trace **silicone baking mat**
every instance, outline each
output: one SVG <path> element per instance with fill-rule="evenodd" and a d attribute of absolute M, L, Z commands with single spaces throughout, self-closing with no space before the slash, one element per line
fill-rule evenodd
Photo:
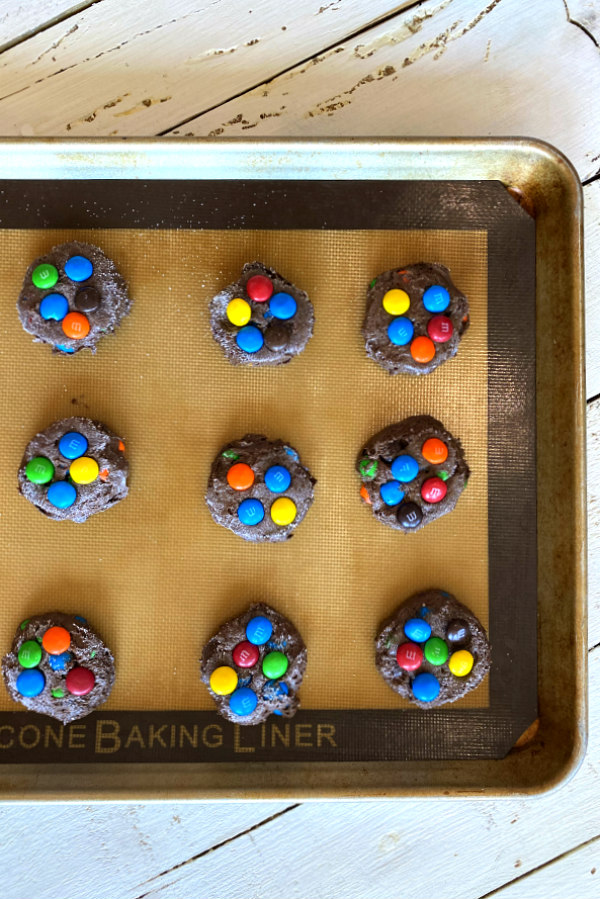
<path fill-rule="evenodd" d="M 399 186 L 362 185 L 350 204 L 347 185 L 309 185 L 296 197 L 290 184 L 213 185 L 210 196 L 197 196 L 197 187 L 153 185 L 154 205 L 146 212 L 143 184 L 121 185 L 95 199 L 98 185 L 79 182 L 59 213 L 47 188 L 38 197 L 38 221 L 19 220 L 0 230 L 2 368 L 5 399 L 0 454 L 5 475 L 0 482 L 0 566 L 5 598 L 0 643 L 5 652 L 20 619 L 53 608 L 85 615 L 114 650 L 118 676 L 111 698 L 97 713 L 67 728 L 15 709 L 5 692 L 0 697 L 0 756 L 3 761 L 121 761 L 263 759 L 501 757 L 535 716 L 535 541 L 533 224 L 500 185 Z M 481 687 L 448 709 L 418 712 L 387 687 L 373 665 L 373 639 L 382 619 L 414 591 L 434 586 L 451 591 L 491 630 L 493 673 Z M 292 721 L 280 719 L 255 728 L 233 727 L 219 719 L 197 673 L 201 647 L 222 622 L 260 598 L 293 619 L 308 645 L 309 663 L 301 690 L 302 710 Z M 436 416 L 462 441 L 473 476 L 455 511 L 412 536 L 382 528 L 359 499 L 354 461 L 365 439 L 387 424 L 424 412 Z M 135 307 L 115 336 L 101 343 L 96 356 L 55 357 L 22 331 L 14 305 L 27 264 L 52 246 L 74 238 L 102 246 L 127 280 Z M 367 284 L 380 271 L 422 260 L 442 262 L 471 303 L 471 326 L 455 359 L 424 378 L 391 377 L 366 357 L 360 333 Z M 16 472 L 26 441 L 50 422 L 74 414 L 100 419 L 125 439 L 131 467 L 128 500 L 82 525 L 47 521 L 16 493 Z M 287 544 L 255 546 L 214 525 L 203 499 L 211 461 L 223 443 L 251 431 L 293 444 L 317 480 L 314 507 Z M 302 356 L 279 368 L 233 368 L 210 336 L 208 301 L 217 290 L 236 279 L 244 262 L 263 260 L 309 293 L 315 308 L 315 334 Z M 514 569 L 519 572 L 519 625 L 515 623 Z M 291 221 L 277 222 L 286 206 Z"/>

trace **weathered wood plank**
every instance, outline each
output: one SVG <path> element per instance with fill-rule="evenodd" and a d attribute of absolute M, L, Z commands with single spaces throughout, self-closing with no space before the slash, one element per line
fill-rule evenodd
<path fill-rule="evenodd" d="M 42 28 L 54 22 L 80 10 L 89 5 L 94 0 L 37 0 L 33 2 L 22 2 L 19 0 L 15 3 L 5 2 L 0 5 L 0 53 L 7 46 L 34 34 Z"/>
<path fill-rule="evenodd" d="M 588 562 L 589 570 L 588 601 L 589 605 L 588 642 L 589 647 L 600 647 L 600 400 L 588 405 L 587 424 L 588 497 Z M 599 814 L 599 833 L 600 831 L 600 812 Z"/>
<path fill-rule="evenodd" d="M 366 9 L 363 0 L 314 0 L 278 5 L 269 0 L 243 5 L 237 0 L 174 0 L 144 5 L 142 14 L 138 3 L 104 0 L 77 15 L 0 55 L 0 131 L 6 135 L 152 135 L 218 104 L 374 22 L 408 5 L 411 0 L 373 0 Z"/>
<path fill-rule="evenodd" d="M 432 0 L 376 27 L 359 38 L 344 42 L 310 64 L 303 64 L 177 129 L 179 133 L 202 135 L 324 135 L 387 136 L 508 135 L 531 136 L 548 140 L 568 155 L 584 178 L 599 167 L 591 159 L 600 152 L 600 120 L 588 112 L 595 107 L 600 89 L 600 53 L 588 35 L 568 21 L 563 0 L 538 0 L 524 4 L 519 0 Z"/>
<path fill-rule="evenodd" d="M 565 0 L 565 6 L 567 10 L 570 21 L 587 32 L 596 42 L 600 47 L 600 9 L 597 0 Z"/>
<path fill-rule="evenodd" d="M 586 331 L 586 392 L 589 399 L 600 395 L 600 330 L 597 324 L 600 320 L 600 179 L 587 185 L 584 189 L 585 210 L 584 223 L 585 281 Z M 598 158 L 600 161 L 600 143 L 598 149 Z"/>
<path fill-rule="evenodd" d="M 565 897 L 577 897 L 577 899 L 597 899 L 600 894 L 600 835 L 590 842 L 569 852 L 526 876 L 494 892 L 493 899 L 565 899 Z"/>

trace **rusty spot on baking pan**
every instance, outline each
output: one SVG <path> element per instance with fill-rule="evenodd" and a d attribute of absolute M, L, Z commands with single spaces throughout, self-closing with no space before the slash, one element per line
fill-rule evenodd
<path fill-rule="evenodd" d="M 536 211 L 532 200 L 523 193 L 520 188 L 513 186 L 508 186 L 507 188 L 508 192 L 532 218 L 536 218 Z"/>
<path fill-rule="evenodd" d="M 512 748 L 511 752 L 521 750 L 528 747 L 530 743 L 534 740 L 538 732 L 540 723 L 540 719 L 538 717 L 520 736 Z"/>

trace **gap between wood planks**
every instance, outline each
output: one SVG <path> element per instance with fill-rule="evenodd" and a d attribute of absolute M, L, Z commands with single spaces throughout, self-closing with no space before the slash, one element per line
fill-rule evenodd
<path fill-rule="evenodd" d="M 3 44 L 0 44 L 0 54 L 7 50 L 12 48 L 64 21 L 66 21 L 73 16 L 85 11 L 91 7 L 103 1 L 101 0 L 82 0 L 80 4 L 75 4 L 70 8 L 35 27 L 12 39 Z"/>

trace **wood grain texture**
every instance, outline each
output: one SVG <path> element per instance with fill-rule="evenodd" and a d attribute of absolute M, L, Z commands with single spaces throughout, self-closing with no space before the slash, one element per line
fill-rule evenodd
<path fill-rule="evenodd" d="M 579 847 L 565 853 L 554 860 L 495 892 L 492 896 L 502 899 L 562 899 L 576 895 L 578 899 L 598 899 L 600 892 L 600 835 Z"/>
<path fill-rule="evenodd" d="M 136 0 L 105 0 L 0 55 L 0 132 L 6 135 L 153 135 L 215 105 L 293 65 L 365 26 L 408 5 L 407 0 L 372 0 L 367 8 L 362 0 L 304 0 L 300 3 L 288 3 L 275 11 L 271 0 L 251 4 L 233 0 L 175 0 L 145 4 L 142 16 Z"/>
<path fill-rule="evenodd" d="M 600 329 L 598 325 L 600 318 L 600 178 L 584 187 L 584 222 L 585 236 L 584 241 L 585 263 L 586 342 L 586 393 L 588 398 L 597 397 L 600 393 Z M 598 146 L 598 158 L 600 161 L 600 140 Z"/>
<path fill-rule="evenodd" d="M 587 424 L 588 502 L 588 595 L 589 609 L 588 632 L 588 647 L 600 647 L 600 399 L 588 405 Z M 600 829 L 600 811 L 599 813 L 599 831 Z"/>
<path fill-rule="evenodd" d="M 4 1 L 0 5 L 0 52 L 5 48 L 48 26 L 60 19 L 61 20 L 91 4 L 95 0 L 41 0 L 9 2 Z"/>

